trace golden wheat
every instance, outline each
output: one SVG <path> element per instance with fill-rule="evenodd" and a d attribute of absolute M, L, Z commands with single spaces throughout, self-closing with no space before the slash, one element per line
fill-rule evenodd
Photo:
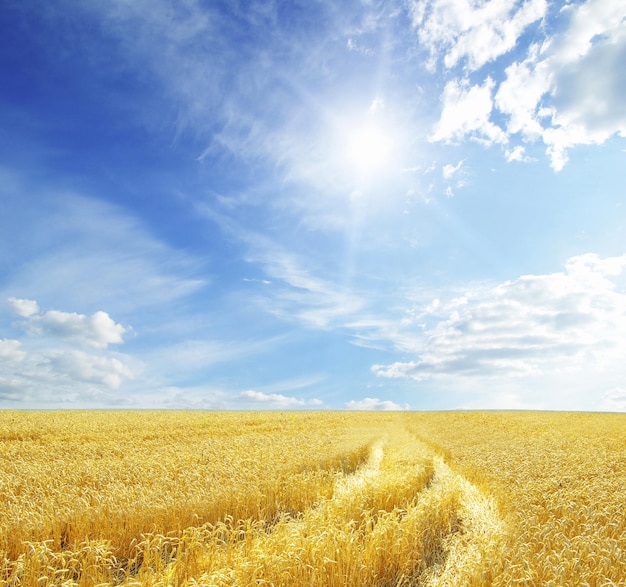
<path fill-rule="evenodd" d="M 0 412 L 0 585 L 20 587 L 122 585 L 282 586 L 537 585 L 617 585 L 626 583 L 626 483 L 626 417 L 618 415 L 533 413 L 374 413 L 48 412 Z"/>

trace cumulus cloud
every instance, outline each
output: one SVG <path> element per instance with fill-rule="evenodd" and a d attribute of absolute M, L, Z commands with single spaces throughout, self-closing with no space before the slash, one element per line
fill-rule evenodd
<path fill-rule="evenodd" d="M 381 377 L 422 380 L 443 377 L 506 377 L 545 374 L 557 370 L 564 371 L 614 369 L 623 362 L 626 351 L 626 294 L 617 287 L 614 278 L 622 274 L 626 265 L 626 255 L 602 259 L 593 253 L 569 259 L 563 272 L 540 275 L 528 275 L 488 288 L 477 288 L 450 300 L 440 300 L 417 312 L 408 325 L 417 329 L 410 345 L 404 340 L 404 350 L 411 348 L 418 355 L 412 361 L 372 366 L 372 372 Z"/>
<path fill-rule="evenodd" d="M 578 144 L 602 144 L 615 134 L 626 138 L 626 105 L 623 98 L 626 91 L 626 76 L 623 65 L 626 59 L 626 26 L 622 25 L 621 31 L 607 30 L 596 34 L 605 36 L 595 41 L 588 51 L 574 62 L 564 67 L 558 53 L 549 57 L 549 66 L 555 69 L 559 68 L 554 77 L 555 82 L 552 91 L 554 110 L 552 121 L 553 133 L 543 136 L 554 161 L 566 161 L 566 150 Z M 581 44 L 587 44 L 591 39 L 581 39 Z M 626 19 L 626 10 L 621 17 Z"/>
<path fill-rule="evenodd" d="M 51 310 L 30 322 L 30 329 L 35 333 L 56 337 L 83 345 L 98 348 L 105 348 L 110 344 L 118 344 L 123 342 L 122 335 L 127 331 L 124 327 L 114 322 L 106 312 L 99 311 L 90 316 L 74 313 Z"/>
<path fill-rule="evenodd" d="M 626 105 L 623 98 L 626 87 L 626 71 L 623 65 L 626 58 L 626 10 L 624 3 L 611 0 L 589 0 L 581 4 L 566 5 L 557 16 L 560 31 L 544 37 L 531 44 L 506 67 L 504 79 L 497 84 L 489 75 L 482 84 L 469 85 L 466 71 L 461 75 L 450 69 L 466 57 L 468 71 L 477 71 L 488 62 L 512 49 L 527 26 L 546 16 L 546 3 L 542 0 L 527 2 L 515 10 L 515 2 L 481 2 L 471 5 L 461 0 L 433 0 L 413 3 L 413 18 L 420 39 L 433 55 L 443 54 L 443 63 L 455 77 L 446 83 L 442 97 L 442 113 L 431 137 L 435 141 L 458 141 L 465 138 L 480 139 L 487 144 L 506 143 L 512 140 L 527 142 L 543 141 L 553 169 L 560 171 L 568 161 L 568 150 L 578 145 L 601 144 L 614 136 L 626 137 Z M 506 151 L 507 161 L 521 161 L 521 152 L 515 147 Z"/>
<path fill-rule="evenodd" d="M 505 79 L 499 86 L 495 96 L 495 105 L 502 112 L 508 115 L 507 132 L 511 134 L 519 133 L 531 140 L 535 140 L 541 137 L 544 131 L 544 118 L 549 117 L 552 111 L 548 109 L 541 109 L 541 100 L 552 84 L 553 75 L 546 63 L 539 60 L 540 50 L 539 45 L 532 45 L 527 58 L 520 62 L 515 62 L 505 69 Z"/>
<path fill-rule="evenodd" d="M 251 390 L 247 390 L 237 395 L 238 399 L 247 402 L 263 405 L 274 408 L 287 408 L 301 406 L 318 406 L 322 404 L 321 400 L 316 399 L 306 400 L 301 398 L 291 397 L 275 393 L 268 394 L 263 392 Z"/>
<path fill-rule="evenodd" d="M 360 400 L 351 400 L 345 404 L 346 408 L 350 410 L 369 410 L 392 411 L 408 410 L 410 406 L 406 405 L 403 407 L 389 400 L 383 400 L 367 397 Z"/>
<path fill-rule="evenodd" d="M 97 311 L 91 316 L 75 313 L 70 313 L 57 310 L 51 310 L 39 314 L 39 307 L 36 301 L 24 299 L 9 298 L 9 303 L 18 315 L 27 319 L 26 328 L 30 335 L 46 336 L 76 343 L 82 346 L 97 348 L 105 348 L 110 344 L 119 344 L 123 342 L 123 336 L 126 332 L 126 328 L 115 322 L 105 311 Z"/>
<path fill-rule="evenodd" d="M 601 144 L 616 134 L 626 137 L 626 108 L 623 97 L 626 86 L 626 74 L 622 65 L 626 56 L 626 10 L 622 4 L 605 0 L 591 0 L 570 10 L 570 26 L 565 32 L 539 47 L 535 45 L 524 60 L 512 64 L 506 70 L 506 77 L 498 89 L 495 99 L 496 107 L 509 117 L 507 132 L 520 133 L 525 140 L 533 140 L 540 137 L 547 146 L 547 151 L 554 169 L 559 171 L 568 162 L 567 150 L 579 144 Z"/>

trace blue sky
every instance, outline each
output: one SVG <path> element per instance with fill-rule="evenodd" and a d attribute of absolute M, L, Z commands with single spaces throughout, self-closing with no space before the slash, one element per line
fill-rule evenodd
<path fill-rule="evenodd" d="M 36 3 L 8 0 L 0 9 L 0 408 L 404 409 L 525 408 L 624 411 L 626 400 L 626 1 L 618 0 L 555 3 L 544 0 L 453 0 L 261 2 L 170 0 Z"/>

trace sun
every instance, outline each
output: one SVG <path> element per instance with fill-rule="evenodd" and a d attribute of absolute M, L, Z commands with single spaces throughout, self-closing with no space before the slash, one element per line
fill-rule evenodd
<path fill-rule="evenodd" d="M 386 169 L 390 163 L 391 155 L 391 138 L 388 132 L 379 126 L 374 124 L 368 124 L 354 130 L 348 137 L 346 148 L 346 155 L 348 163 L 353 170 L 359 175 L 370 175 L 375 174 Z"/>
<path fill-rule="evenodd" d="M 397 180 L 404 166 L 406 138 L 402 128 L 392 110 L 386 108 L 382 99 L 376 98 L 367 108 L 359 107 L 356 103 L 345 104 L 337 108 L 329 118 L 327 141 L 328 148 L 323 151 L 326 159 L 340 181 L 349 189 L 357 193 L 373 192 L 377 188 Z"/>

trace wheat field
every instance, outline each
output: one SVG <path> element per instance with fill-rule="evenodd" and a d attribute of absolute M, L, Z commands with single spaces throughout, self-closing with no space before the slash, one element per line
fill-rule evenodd
<path fill-rule="evenodd" d="M 364 412 L 4 412 L 0 412 L 0 586 L 186 585 L 191 586 L 361 586 L 582 585 L 597 586 L 626 585 L 626 415 L 519 412 L 368 413 Z"/>

